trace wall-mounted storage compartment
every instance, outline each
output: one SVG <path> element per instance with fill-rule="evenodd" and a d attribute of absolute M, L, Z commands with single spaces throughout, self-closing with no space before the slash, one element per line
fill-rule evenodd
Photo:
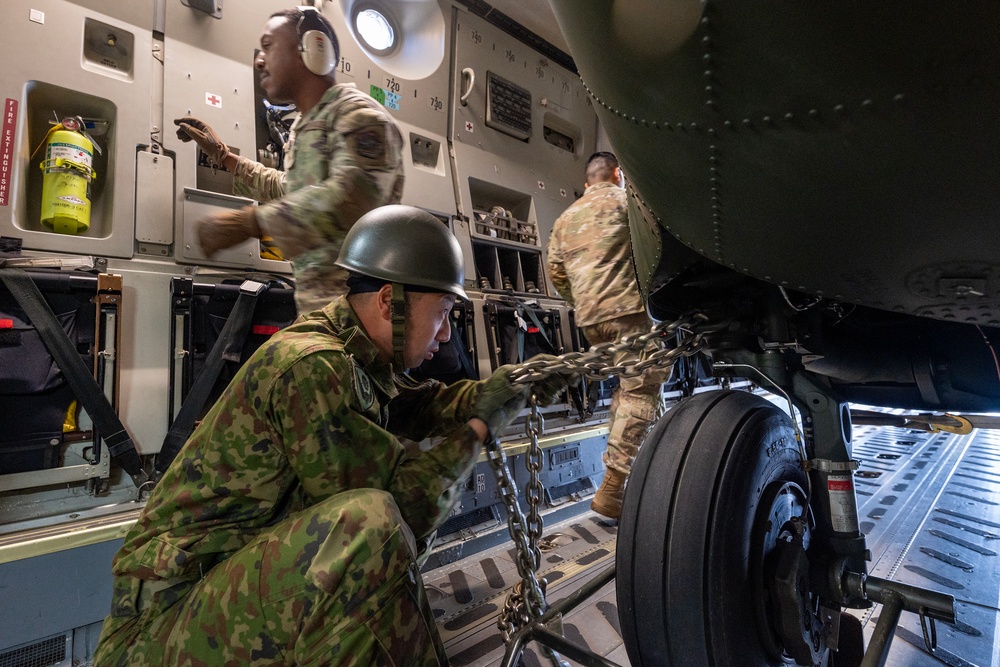
<path fill-rule="evenodd" d="M 534 246 L 539 245 L 538 240 L 537 225 L 534 221 L 532 199 L 530 195 L 489 182 L 470 177 L 468 181 L 472 199 L 474 223 L 472 227 L 472 234 L 486 238 L 495 238 L 514 241 Z"/>
<path fill-rule="evenodd" d="M 530 294 L 547 294 L 537 225 L 532 220 L 532 200 L 529 195 L 471 177 L 469 183 L 474 205 L 470 229 L 477 287 L 485 291 L 503 291 Z"/>
<path fill-rule="evenodd" d="M 496 205 L 504 209 L 510 217 L 537 227 L 535 245 L 543 245 L 559 215 L 574 201 L 574 191 L 585 178 L 585 158 L 595 151 L 598 125 L 594 105 L 578 75 L 564 66 L 570 61 L 560 62 L 538 51 L 503 29 L 500 25 L 474 12 L 458 11 L 453 19 L 454 49 L 451 68 L 452 98 L 462 101 L 451 107 L 449 148 L 457 175 L 458 212 L 474 226 L 473 233 L 491 235 L 494 230 L 473 224 L 474 211 L 490 212 Z"/>
<path fill-rule="evenodd" d="M 546 282 L 544 277 L 541 252 L 519 251 L 518 254 L 523 291 L 529 294 L 547 294 Z"/>
<path fill-rule="evenodd" d="M 82 224 L 75 235 L 98 239 L 108 238 L 112 233 L 115 186 L 113 175 L 116 144 L 117 106 L 110 100 L 39 81 L 29 81 L 25 86 L 25 118 L 29 145 L 33 154 L 28 161 L 25 188 L 28 205 L 27 217 L 14 225 L 26 231 L 40 231 L 54 234 L 61 233 L 42 224 L 43 196 L 43 182 L 46 176 L 40 167 L 46 155 L 46 138 L 52 124 L 65 118 L 80 117 L 84 122 L 86 132 L 100 149 L 92 149 L 91 166 L 94 174 L 88 186 L 90 203 L 86 229 Z M 49 199 L 62 197 L 59 192 L 49 192 Z M 73 150 L 64 142 L 58 142 L 62 150 Z M 73 197 L 74 193 L 66 191 L 65 196 Z"/>
<path fill-rule="evenodd" d="M 520 267 L 520 254 L 517 250 L 498 247 L 497 250 L 498 262 L 501 275 L 501 283 L 500 287 L 505 290 L 512 290 L 520 292 L 524 292 L 524 286 L 522 273 Z"/>
<path fill-rule="evenodd" d="M 474 209 L 474 229 L 476 234 L 485 238 L 492 238 L 512 241 L 531 246 L 538 246 L 538 235 L 536 225 L 517 218 L 510 211 L 500 206 L 494 206 L 490 211 Z"/>
<path fill-rule="evenodd" d="M 483 291 L 499 291 L 514 292 L 531 295 L 548 295 L 542 267 L 541 250 L 537 248 L 526 247 L 500 241 L 488 241 L 473 238 L 472 243 L 477 285 Z"/>
<path fill-rule="evenodd" d="M 0 48 L 0 59 L 8 66 L 0 80 L 0 97 L 4 102 L 4 132 L 0 147 L 9 181 L 0 185 L 0 234 L 22 239 L 23 250 L 107 258 L 131 258 L 135 250 L 135 219 L 136 147 L 151 143 L 151 101 L 158 98 L 159 83 L 152 82 L 163 70 L 162 50 L 154 49 L 154 13 L 147 3 L 117 3 L 112 17 L 107 2 L 34 2 L 11 0 L 3 2 L 5 35 Z M 79 116 L 85 121 L 85 129 L 102 151 L 93 150 L 91 167 L 94 171 L 91 183 L 77 181 L 77 192 L 58 191 L 48 202 L 51 209 L 57 197 L 81 198 L 78 192 L 90 189 L 90 215 L 85 226 L 51 218 L 60 231 L 42 225 L 43 174 L 39 166 L 45 156 L 46 136 L 53 123 Z"/>
<path fill-rule="evenodd" d="M 197 237 L 197 223 L 206 217 L 227 210 L 233 210 L 253 205 L 254 201 L 248 198 L 184 187 L 180 234 L 183 240 L 177 256 L 183 261 L 208 262 L 218 265 L 242 268 L 252 268 L 272 273 L 291 273 L 290 263 L 282 259 L 280 255 L 272 252 L 273 241 L 267 237 L 260 239 L 251 238 L 215 253 L 210 260 L 205 256 Z"/>

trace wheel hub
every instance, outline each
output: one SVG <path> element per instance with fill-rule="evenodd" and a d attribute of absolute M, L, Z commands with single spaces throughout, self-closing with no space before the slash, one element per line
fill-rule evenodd
<path fill-rule="evenodd" d="M 803 665 L 819 664 L 826 647 L 821 624 L 814 611 L 815 602 L 810 593 L 808 560 L 806 554 L 810 538 L 806 494 L 800 485 L 785 481 L 771 485 L 762 495 L 753 528 L 752 561 L 751 570 L 755 595 L 755 618 L 761 644 L 773 657 Z"/>

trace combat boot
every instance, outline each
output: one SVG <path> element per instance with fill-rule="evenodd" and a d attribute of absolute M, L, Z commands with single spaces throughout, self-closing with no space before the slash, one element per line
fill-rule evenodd
<path fill-rule="evenodd" d="M 604 516 L 613 519 L 619 519 L 621 512 L 625 485 L 627 474 L 616 469 L 608 468 L 602 482 L 591 503 L 591 509 Z"/>

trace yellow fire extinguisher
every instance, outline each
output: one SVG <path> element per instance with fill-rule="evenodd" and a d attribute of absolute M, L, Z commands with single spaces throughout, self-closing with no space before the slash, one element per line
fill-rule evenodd
<path fill-rule="evenodd" d="M 55 232 L 74 235 L 86 232 L 90 228 L 91 212 L 91 184 L 98 177 L 93 167 L 94 150 L 101 151 L 85 131 L 83 121 L 78 117 L 67 117 L 50 129 L 45 138 L 45 155 L 40 166 L 44 174 L 42 186 L 41 223 Z"/>

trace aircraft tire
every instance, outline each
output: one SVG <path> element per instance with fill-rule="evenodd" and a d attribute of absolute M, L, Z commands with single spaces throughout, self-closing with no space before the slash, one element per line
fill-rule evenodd
<path fill-rule="evenodd" d="M 627 483 L 617 545 L 617 598 L 623 638 L 632 667 L 708 667 L 781 665 L 790 663 L 779 644 L 776 657 L 774 633 L 764 638 L 771 625 L 761 591 L 766 589 L 761 566 L 775 537 L 761 539 L 777 515 L 800 514 L 805 504 L 805 478 L 791 420 L 784 412 L 760 396 L 738 391 L 715 391 L 698 394 L 677 404 L 656 424 L 642 446 Z"/>

